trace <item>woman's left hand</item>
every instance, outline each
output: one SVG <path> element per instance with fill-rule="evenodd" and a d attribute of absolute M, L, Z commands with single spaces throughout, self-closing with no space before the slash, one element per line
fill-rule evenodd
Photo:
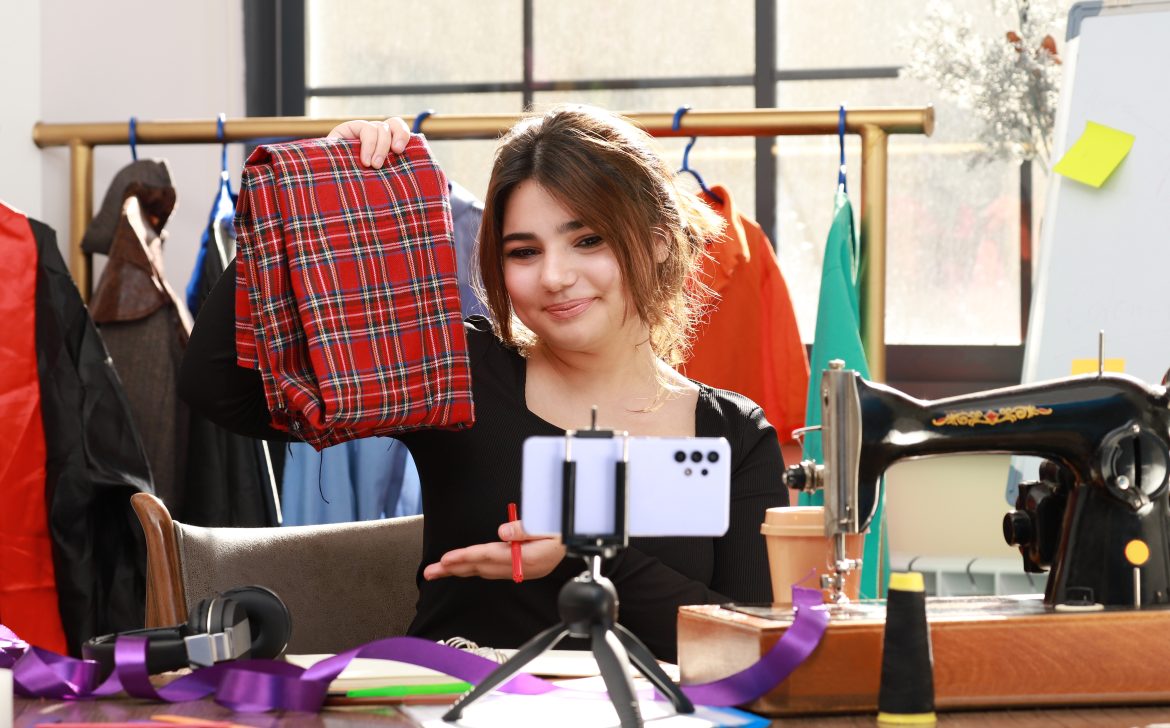
<path fill-rule="evenodd" d="M 426 566 L 423 574 L 425 579 L 432 580 L 452 576 L 468 577 L 473 576 L 491 579 L 512 579 L 511 541 L 521 542 L 524 579 L 535 579 L 548 575 L 565 557 L 565 549 L 558 539 L 545 537 L 535 538 L 523 532 L 520 520 L 501 524 L 498 532 L 502 541 L 475 545 L 450 551 L 444 554 L 440 561 Z"/>

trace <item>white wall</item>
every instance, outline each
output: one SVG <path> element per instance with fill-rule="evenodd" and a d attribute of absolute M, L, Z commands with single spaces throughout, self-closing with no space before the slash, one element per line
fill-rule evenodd
<path fill-rule="evenodd" d="M 178 3 L 141 0 L 104 0 L 97 2 L 15 0 L 6 4 L 4 16 L 14 20 L 0 47 L 6 95 L 0 113 L 0 198 L 54 227 L 68 261 L 69 201 L 69 154 L 65 147 L 38 150 L 31 140 L 33 122 L 86 122 L 171 119 L 213 119 L 221 111 L 234 118 L 244 115 L 242 0 L 204 0 Z M 178 194 L 178 206 L 167 227 L 165 263 L 168 280 L 180 292 L 186 286 L 218 179 L 219 151 L 215 145 L 139 146 L 139 157 L 166 157 Z M 132 159 L 128 147 L 98 147 L 95 152 L 94 189 L 95 211 L 113 175 Z M 242 164 L 242 147 L 231 148 L 229 163 L 235 179 Z"/>
<path fill-rule="evenodd" d="M 5 32 L 0 47 L 0 70 L 3 80 L 0 92 L 0 201 L 36 217 L 41 216 L 42 155 L 31 140 L 32 126 L 40 116 L 42 99 L 41 68 L 42 23 L 39 4 L 13 0 L 5 4 L 1 13 L 5 26 L 12 28 L 17 32 Z"/>

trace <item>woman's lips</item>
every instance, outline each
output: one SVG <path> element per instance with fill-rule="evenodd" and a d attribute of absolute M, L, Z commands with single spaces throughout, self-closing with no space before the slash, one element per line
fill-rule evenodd
<path fill-rule="evenodd" d="M 546 313 L 555 318 L 562 319 L 568 319 L 581 314 L 593 303 L 594 299 L 590 298 L 584 298 L 551 305 L 545 307 Z"/>

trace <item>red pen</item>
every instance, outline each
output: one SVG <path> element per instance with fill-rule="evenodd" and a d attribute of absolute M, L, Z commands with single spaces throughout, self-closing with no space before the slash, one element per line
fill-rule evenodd
<path fill-rule="evenodd" d="M 521 544 L 519 541 L 510 541 L 512 564 L 512 578 L 515 583 L 521 583 L 523 580 L 522 559 Z M 514 522 L 519 520 L 517 505 L 514 501 L 508 504 L 508 515 L 509 521 Z"/>

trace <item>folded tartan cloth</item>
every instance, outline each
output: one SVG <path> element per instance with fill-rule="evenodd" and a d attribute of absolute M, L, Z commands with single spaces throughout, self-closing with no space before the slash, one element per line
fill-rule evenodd
<path fill-rule="evenodd" d="M 469 426 L 474 422 L 466 342 L 461 319 L 447 180 L 421 137 L 413 136 L 402 155 L 391 154 L 380 171 L 361 166 L 358 142 L 316 139 L 257 147 L 245 165 L 236 216 L 237 243 L 236 342 L 238 364 L 260 370 L 274 428 L 292 432 L 318 449 L 347 440 L 429 427 L 454 429 Z"/>

